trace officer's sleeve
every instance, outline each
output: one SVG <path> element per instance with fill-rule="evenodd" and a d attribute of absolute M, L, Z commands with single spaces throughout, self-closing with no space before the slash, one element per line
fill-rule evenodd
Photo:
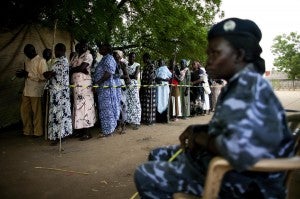
<path fill-rule="evenodd" d="M 219 134 L 216 139 L 216 146 L 224 158 L 227 159 L 234 168 L 239 171 L 245 170 L 262 158 L 274 158 L 273 152 L 278 148 L 283 136 L 283 121 L 281 108 L 275 95 L 266 81 L 258 80 L 257 79 L 250 83 L 251 87 L 238 86 L 235 90 L 231 91 L 230 97 L 224 99 L 220 116 L 214 120 L 214 131 L 218 131 Z"/>

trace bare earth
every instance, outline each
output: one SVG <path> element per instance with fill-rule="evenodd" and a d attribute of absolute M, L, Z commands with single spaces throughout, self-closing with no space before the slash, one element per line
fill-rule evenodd
<path fill-rule="evenodd" d="M 63 151 L 59 153 L 59 146 L 49 146 L 49 142 L 39 138 L 29 138 L 20 136 L 20 130 L 9 130 L 0 133 L 0 198 L 4 199 L 9 198 L 28 198 L 33 199 L 56 198 L 75 198 L 129 199 L 136 191 L 133 179 L 133 174 L 136 166 L 146 161 L 148 152 L 155 147 L 178 143 L 178 137 L 183 130 L 190 124 L 203 123 L 207 123 L 212 115 L 207 116 L 199 116 L 166 124 L 156 124 L 152 126 L 146 126 L 142 125 L 140 129 L 135 131 L 127 128 L 126 134 L 102 139 L 96 139 L 98 131 L 96 127 L 92 129 L 93 138 L 87 141 L 80 141 L 71 138 L 67 139 L 62 143 Z M 276 93 L 286 109 L 300 110 L 300 91 L 277 91 Z M 294 180 L 299 188 L 300 183 L 300 175 L 297 175 Z M 294 190 L 294 198 L 300 198 L 300 191 Z"/>

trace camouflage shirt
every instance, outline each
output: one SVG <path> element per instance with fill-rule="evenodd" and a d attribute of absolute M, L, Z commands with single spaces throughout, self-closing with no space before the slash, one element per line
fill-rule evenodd
<path fill-rule="evenodd" d="M 285 112 L 281 104 L 275 95 L 269 83 L 261 75 L 254 71 L 253 65 L 249 64 L 246 68 L 234 76 L 223 89 L 217 103 L 215 114 L 210 123 L 209 133 L 217 136 L 217 147 L 222 155 L 227 159 L 236 170 L 244 170 L 256 163 L 259 159 L 264 158 L 286 157 L 290 154 L 292 142 L 291 134 L 287 126 Z"/>
<path fill-rule="evenodd" d="M 286 122 L 285 112 L 281 104 L 277 98 L 267 80 L 255 71 L 253 65 L 249 64 L 241 71 L 231 78 L 227 85 L 223 89 L 219 97 L 215 113 L 209 125 L 209 133 L 216 136 L 216 144 L 222 156 L 229 161 L 232 166 L 239 172 L 244 170 L 250 167 L 262 158 L 269 158 L 286 157 L 292 155 L 293 149 L 293 142 L 291 134 Z M 267 199 L 271 190 L 268 190 L 268 187 L 281 187 L 282 191 L 283 173 L 267 173 L 243 172 L 247 176 L 255 182 Z M 235 176 L 232 173 L 226 176 Z M 229 183 L 233 179 L 228 179 Z M 236 173 L 236 176 L 242 176 Z"/>

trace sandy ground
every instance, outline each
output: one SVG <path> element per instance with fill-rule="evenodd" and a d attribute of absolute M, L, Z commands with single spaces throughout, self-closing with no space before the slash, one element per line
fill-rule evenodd
<path fill-rule="evenodd" d="M 207 123 L 212 115 L 207 116 L 200 116 L 174 122 L 167 124 L 156 124 L 152 126 L 146 126 L 142 125 L 140 129 L 135 131 L 127 127 L 127 133 L 123 135 L 116 135 L 112 137 L 101 139 L 95 139 L 98 132 L 96 127 L 92 129 L 93 138 L 87 141 L 79 141 L 76 139 L 67 139 L 62 143 L 63 151 L 59 152 L 59 146 L 49 146 L 49 142 L 39 138 L 29 138 L 20 136 L 20 130 L 12 129 L 0 133 L 0 198 L 4 199 L 9 198 L 28 198 L 32 199 L 55 198 L 88 198 L 117 199 L 130 198 L 136 191 L 133 180 L 133 173 L 136 166 L 146 161 L 148 152 L 153 148 L 160 146 L 178 143 L 178 137 L 188 124 Z M 277 95 L 286 109 L 300 110 L 300 91 L 278 91 Z M 299 188 L 300 182 L 300 174 L 294 180 Z M 300 197 L 300 193 L 296 190 L 294 194 L 295 199 Z"/>

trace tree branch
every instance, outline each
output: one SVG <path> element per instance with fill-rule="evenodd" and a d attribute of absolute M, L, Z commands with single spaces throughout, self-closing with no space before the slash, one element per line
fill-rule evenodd
<path fill-rule="evenodd" d="M 125 3 L 131 1 L 129 0 L 121 0 L 119 4 L 117 6 L 118 10 L 119 9 L 124 6 Z"/>
<path fill-rule="evenodd" d="M 128 45 L 115 47 L 112 48 L 115 50 L 121 50 L 134 48 L 139 47 L 141 47 L 141 45 L 137 44 L 132 44 Z"/>

